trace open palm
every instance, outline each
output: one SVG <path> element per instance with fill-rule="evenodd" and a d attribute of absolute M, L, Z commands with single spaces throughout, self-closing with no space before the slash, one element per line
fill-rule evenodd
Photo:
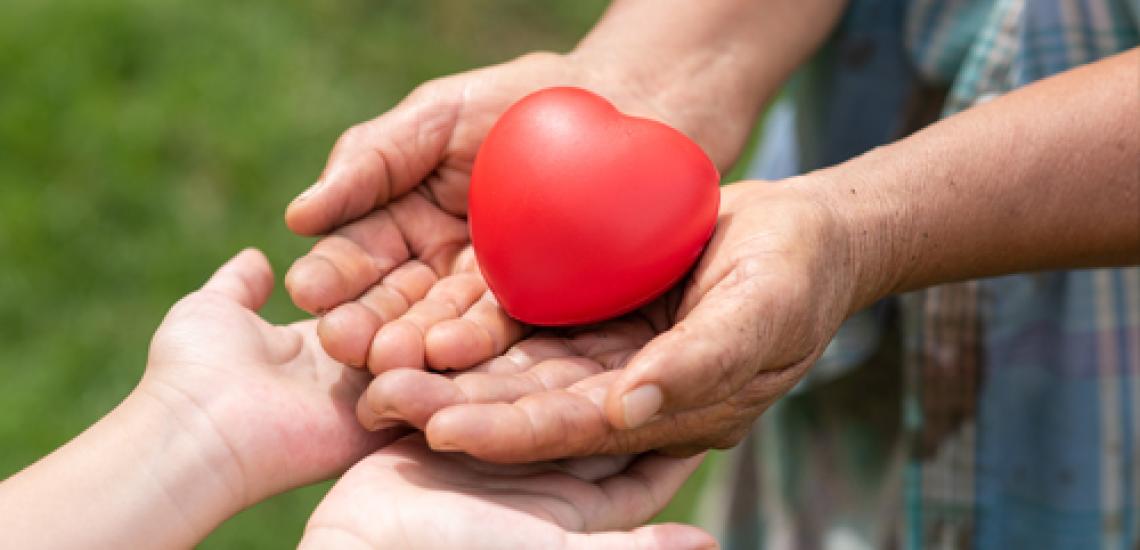
<path fill-rule="evenodd" d="M 317 342 L 315 320 L 275 327 L 255 313 L 267 299 L 273 286 L 273 274 L 263 254 L 248 249 L 223 266 L 202 289 L 186 297 L 172 307 L 152 340 L 147 370 L 137 390 L 151 395 L 180 414 L 180 423 L 204 439 L 203 448 L 226 448 L 226 459 L 219 472 L 234 489 L 241 492 L 247 505 L 278 492 L 333 476 L 394 437 L 391 433 L 370 434 L 361 429 L 353 414 L 354 405 L 369 377 L 330 358 Z"/>
<path fill-rule="evenodd" d="M 576 329 L 540 331 L 513 346 L 501 356 L 493 357 L 470 369 L 451 373 L 438 373 L 416 369 L 399 369 L 382 372 L 372 383 L 356 409 L 361 424 L 374 431 L 407 424 L 428 433 L 433 447 L 440 450 L 460 450 L 497 462 L 519 462 L 588 454 L 596 441 L 623 436 L 607 422 L 604 412 L 605 391 L 633 355 L 671 325 L 682 293 L 677 289 L 637 311 L 615 320 Z M 611 449 L 592 448 L 601 453 Z M 480 415 L 489 422 L 479 422 Z"/>
<path fill-rule="evenodd" d="M 527 331 L 500 311 L 487 292 L 471 251 L 466 222 L 469 177 L 479 145 L 501 113 L 521 97 L 542 88 L 565 85 L 588 87 L 604 95 L 629 114 L 664 119 L 648 101 L 585 69 L 565 55 L 535 53 L 501 65 L 443 78 L 423 84 L 392 110 L 345 132 L 334 148 L 318 183 L 291 204 L 285 218 L 291 230 L 304 235 L 327 235 L 291 267 L 285 283 L 297 306 L 322 317 L 319 332 L 323 344 L 333 357 L 352 366 L 367 366 L 375 373 L 394 368 L 431 366 L 444 369 L 469 363 L 472 349 L 477 356 L 499 354 Z M 430 332 L 431 327 L 449 320 L 495 327 L 496 340 L 476 333 L 475 339 L 456 344 L 448 328 Z M 445 344 L 424 346 L 425 337 Z"/>
<path fill-rule="evenodd" d="M 656 525 L 620 533 L 646 521 L 668 501 L 695 467 L 700 459 L 679 460 L 653 454 L 638 458 L 609 456 L 572 462 L 507 466 L 483 463 L 464 455 L 432 453 L 418 433 L 390 445 L 359 462 L 342 477 L 312 514 L 301 548 L 557 548 L 709 548 L 716 544 L 706 533 L 694 527 L 679 525 Z"/>
<path fill-rule="evenodd" d="M 845 240 L 836 237 L 833 209 L 816 201 L 800 187 L 791 183 L 747 182 L 724 188 L 719 226 L 690 282 L 636 312 L 612 321 L 571 330 L 534 334 L 498 357 L 473 355 L 473 370 L 450 375 L 407 369 L 383 372 L 371 383 L 356 412 L 365 426 L 376 430 L 405 422 L 424 431 L 432 448 L 464 452 L 496 462 L 521 462 L 605 453 L 616 454 L 661 449 L 678 455 L 734 445 L 747 433 L 756 417 L 800 381 L 859 298 L 852 293 L 844 259 L 851 256 Z M 505 339 L 494 325 L 451 327 Z"/>

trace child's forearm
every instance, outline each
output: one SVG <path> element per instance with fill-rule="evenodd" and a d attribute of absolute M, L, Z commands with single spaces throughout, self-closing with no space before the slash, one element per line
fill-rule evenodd
<path fill-rule="evenodd" d="M 863 304 L 880 296 L 949 281 L 1037 270 L 1122 265 L 1140 260 L 1140 48 L 1036 83 L 940 122 L 915 135 L 834 168 L 804 177 L 804 182 L 847 219 L 858 263 L 855 276 L 867 292 L 857 300 Z"/>
<path fill-rule="evenodd" d="M 12 548 L 164 548 L 191 547 L 201 540 L 221 522 L 241 509 L 243 502 L 242 488 L 231 483 L 236 477 L 224 470 L 230 463 L 224 443 L 203 445 L 203 434 L 209 427 L 183 424 L 194 420 L 182 416 L 145 394 L 136 392 L 100 421 L 55 452 L 0 484 L 0 540 Z"/>

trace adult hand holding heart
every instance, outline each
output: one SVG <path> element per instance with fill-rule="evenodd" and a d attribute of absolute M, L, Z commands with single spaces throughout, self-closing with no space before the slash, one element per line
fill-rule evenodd
<path fill-rule="evenodd" d="M 636 330 L 636 338 L 607 340 L 605 331 L 584 333 L 583 338 L 599 344 L 573 351 L 541 339 L 510 349 L 534 329 L 508 316 L 489 292 L 476 264 L 468 233 L 469 183 L 477 152 L 494 124 L 510 106 L 537 90 L 554 86 L 579 86 L 599 92 L 625 114 L 663 121 L 692 137 L 721 170 L 731 165 L 741 150 L 765 100 L 826 33 L 813 27 L 837 14 L 839 10 L 794 10 L 776 19 L 765 3 L 745 2 L 701 3 L 673 2 L 666 10 L 656 1 L 614 2 L 596 28 L 569 54 L 534 53 L 509 62 L 424 83 L 384 115 L 352 127 L 340 137 L 316 185 L 292 202 L 285 217 L 290 228 L 299 234 L 321 236 L 311 252 L 294 264 L 284 282 L 293 300 L 300 308 L 322 315 L 318 331 L 328 354 L 349 365 L 366 366 L 377 375 L 369 395 L 383 396 L 399 388 L 410 407 L 386 412 L 382 399 L 362 401 L 361 418 L 371 426 L 378 419 L 405 419 L 416 426 L 455 394 L 431 395 L 433 385 L 450 379 L 421 371 L 425 366 L 441 370 L 475 367 L 469 374 L 527 371 L 533 362 L 557 353 L 587 353 L 592 359 L 552 365 L 547 377 L 529 379 L 552 389 L 594 368 L 619 368 L 635 349 L 636 341 L 666 329 L 676 319 L 679 291 L 612 322 Z M 498 403 L 528 388 L 517 385 L 499 385 Z M 644 309 L 670 312 L 653 323 L 641 322 Z M 419 375 L 427 376 L 423 385 L 405 386 Z M 701 217 L 690 214 L 685 223 L 698 223 Z M 624 214 L 606 217 L 610 221 L 631 218 Z"/>
<path fill-rule="evenodd" d="M 734 445 L 747 433 L 757 415 L 796 384 L 823 349 L 845 316 L 866 301 L 850 272 L 856 267 L 843 217 L 828 196 L 806 178 L 802 181 L 740 183 L 724 187 L 717 229 L 689 282 L 626 316 L 586 327 L 544 330 L 520 342 L 500 356 L 454 376 L 409 369 L 386 371 L 373 380 L 356 411 L 362 423 L 371 430 L 404 422 L 424 431 L 433 449 L 463 451 L 488 461 L 521 462 L 581 455 L 625 453 L 655 449 L 684 454 Z M 481 329 L 492 334 L 497 328 L 482 324 Z"/>
<path fill-rule="evenodd" d="M 559 87 L 534 92 L 508 109 L 490 131 L 475 160 L 469 199 L 469 219 L 472 242 L 483 276 L 505 310 L 514 318 L 534 325 L 571 325 L 592 323 L 624 314 L 651 301 L 676 283 L 698 257 L 715 226 L 719 197 L 717 169 L 701 148 L 677 130 L 656 121 L 624 115 L 606 100 L 581 88 Z"/>
<path fill-rule="evenodd" d="M 614 1 L 594 29 L 568 54 L 536 52 L 502 64 L 426 81 L 386 113 L 348 129 L 337 142 L 317 182 L 290 205 L 285 218 L 294 233 L 322 237 L 290 270 L 285 282 L 294 303 L 321 318 L 318 332 L 324 347 L 333 358 L 378 373 L 401 368 L 458 369 L 500 354 L 531 330 L 506 314 L 487 291 L 476 264 L 468 233 L 468 190 L 476 154 L 491 128 L 509 107 L 536 90 L 557 86 L 579 86 L 601 94 L 625 114 L 665 122 L 695 140 L 721 170 L 731 165 L 741 150 L 764 103 L 826 32 L 819 22 L 831 20 L 840 10 L 789 10 L 777 18 L 765 3 L 737 1 L 712 3 L 672 2 L 666 10 L 655 0 Z"/>

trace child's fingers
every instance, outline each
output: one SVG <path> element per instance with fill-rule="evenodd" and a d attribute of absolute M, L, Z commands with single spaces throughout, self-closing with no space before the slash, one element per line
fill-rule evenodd
<path fill-rule="evenodd" d="M 202 287 L 203 291 L 213 292 L 226 296 L 244 307 L 254 311 L 259 310 L 268 299 L 274 285 L 273 272 L 268 260 L 262 252 L 253 248 L 247 248 L 223 264 Z"/>

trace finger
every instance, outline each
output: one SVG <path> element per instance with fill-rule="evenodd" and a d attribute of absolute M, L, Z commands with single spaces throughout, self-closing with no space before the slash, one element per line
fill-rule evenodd
<path fill-rule="evenodd" d="M 339 139 L 319 180 L 290 204 L 286 213 L 286 223 L 291 230 L 301 235 L 317 235 L 358 217 L 404 194 L 427 177 L 442 160 L 458 118 L 460 97 L 452 93 L 445 81 L 433 83 L 434 90 L 412 94 L 388 113 L 349 129 Z"/>
<path fill-rule="evenodd" d="M 434 368 L 444 370 L 465 369 L 486 361 L 502 353 L 525 336 L 530 329 L 506 314 L 489 291 L 457 319 L 442 321 L 428 329 L 425 343 L 427 363 Z"/>
<path fill-rule="evenodd" d="M 548 462 L 560 471 L 585 481 L 596 482 L 624 471 L 637 457 L 633 455 L 596 455 L 584 457 L 572 458 Z"/>
<path fill-rule="evenodd" d="M 686 459 L 671 458 L 654 453 L 650 453 L 640 457 L 626 470 L 600 482 L 599 486 L 607 496 L 606 505 L 591 510 L 597 517 L 588 517 L 586 522 L 596 530 L 626 527 L 646 522 L 663 509 L 703 460 L 703 455 Z"/>
<path fill-rule="evenodd" d="M 335 308 L 321 317 L 318 330 L 322 345 L 329 355 L 343 363 L 355 366 L 365 366 L 370 346 L 378 330 L 385 324 L 404 314 L 412 304 L 421 300 L 438 280 L 434 271 L 420 261 L 412 260 L 395 269 L 358 299 Z"/>
<path fill-rule="evenodd" d="M 451 404 L 464 403 L 466 398 L 454 382 L 440 375 L 412 369 L 395 369 L 381 374 L 372 381 L 357 403 L 356 412 L 358 422 L 367 430 L 374 431 L 405 423 L 417 427 L 437 410 Z M 408 399 L 402 398 L 405 394 L 410 395 Z"/>
<path fill-rule="evenodd" d="M 358 404 L 357 415 L 361 424 L 369 429 L 380 429 L 404 422 L 422 430 L 436 412 L 450 406 L 471 403 L 509 403 L 531 394 L 568 387 L 601 371 L 601 366 L 590 360 L 575 357 L 546 360 L 523 372 L 508 374 L 484 373 L 465 373 L 453 378 L 413 369 L 398 369 L 385 372 L 375 378 Z"/>
<path fill-rule="evenodd" d="M 375 374 L 398 368 L 422 369 L 425 365 L 425 334 L 428 328 L 441 321 L 456 318 L 472 304 L 486 289 L 485 284 L 479 275 L 474 273 L 460 273 L 442 279 L 434 285 L 424 298 L 410 307 L 406 313 L 399 318 L 382 326 L 373 339 L 368 360 L 368 367 Z"/>
<path fill-rule="evenodd" d="M 566 340 L 560 337 L 549 334 L 539 334 L 528 338 L 513 346 L 504 353 L 470 369 L 469 372 L 483 372 L 501 374 L 508 374 L 522 372 L 547 359 L 573 356 L 577 355 L 567 344 Z"/>
<path fill-rule="evenodd" d="M 659 425 L 652 424 L 634 432 L 617 432 L 606 419 L 602 407 L 606 389 L 617 376 L 617 372 L 605 372 L 585 379 L 568 388 L 527 395 L 512 403 L 455 405 L 440 410 L 431 417 L 424 429 L 431 448 L 440 451 L 462 451 L 487 461 L 511 463 L 600 454 L 612 454 L 643 451 L 667 440 Z"/>
<path fill-rule="evenodd" d="M 568 550 L 611 550 L 703 550 L 719 548 L 717 541 L 711 535 L 697 527 L 680 524 L 658 524 L 640 527 L 630 532 L 570 533 L 565 534 L 564 547 Z"/>
<path fill-rule="evenodd" d="M 412 255 L 429 265 L 440 277 L 463 271 L 475 271 L 475 259 L 474 252 L 469 245 L 470 240 L 466 220 L 444 209 L 424 194 L 414 192 L 393 203 L 387 208 L 400 231 Z"/>
<path fill-rule="evenodd" d="M 315 314 L 357 297 L 386 273 L 411 257 L 402 234 L 388 210 L 380 210 L 339 230 L 335 233 L 319 240 L 310 252 L 296 261 L 286 275 L 285 284 L 293 300 L 300 308 Z"/>
<path fill-rule="evenodd" d="M 643 318 L 631 315 L 593 327 L 581 333 L 567 337 L 549 333 L 542 333 L 528 337 L 504 352 L 470 369 L 474 372 L 510 373 L 521 372 L 544 360 L 572 356 L 589 358 L 609 370 L 621 368 L 632 353 L 641 347 L 653 337 L 653 327 Z M 524 325 L 524 330 L 532 330 Z"/>
<path fill-rule="evenodd" d="M 602 325 L 589 328 L 567 339 L 568 345 L 576 354 L 594 359 L 611 370 L 623 368 L 633 353 L 640 349 L 655 336 L 656 330 L 646 317 L 636 313 L 607 322 Z"/>
<path fill-rule="evenodd" d="M 420 194 L 412 194 L 398 200 L 386 208 L 345 226 L 317 242 L 310 253 L 295 262 L 286 277 L 286 285 L 295 303 L 310 313 L 318 313 L 357 297 L 395 267 L 414 257 L 424 262 L 439 276 L 450 274 L 468 240 L 465 221 L 445 212 Z"/>
<path fill-rule="evenodd" d="M 607 416 L 614 426 L 627 429 L 642 426 L 660 414 L 705 406 L 725 399 L 754 377 L 758 368 L 764 361 L 759 340 L 769 338 L 772 333 L 771 321 L 781 321 L 765 314 L 773 310 L 759 300 L 750 281 L 729 281 L 722 287 L 714 287 L 680 323 L 655 338 L 631 358 L 607 396 L 605 408 Z"/>
<path fill-rule="evenodd" d="M 250 310 L 257 311 L 263 306 L 270 296 L 274 283 L 272 268 L 264 254 L 257 249 L 247 248 L 229 260 L 218 269 L 204 285 L 201 290 L 221 294 Z"/>

